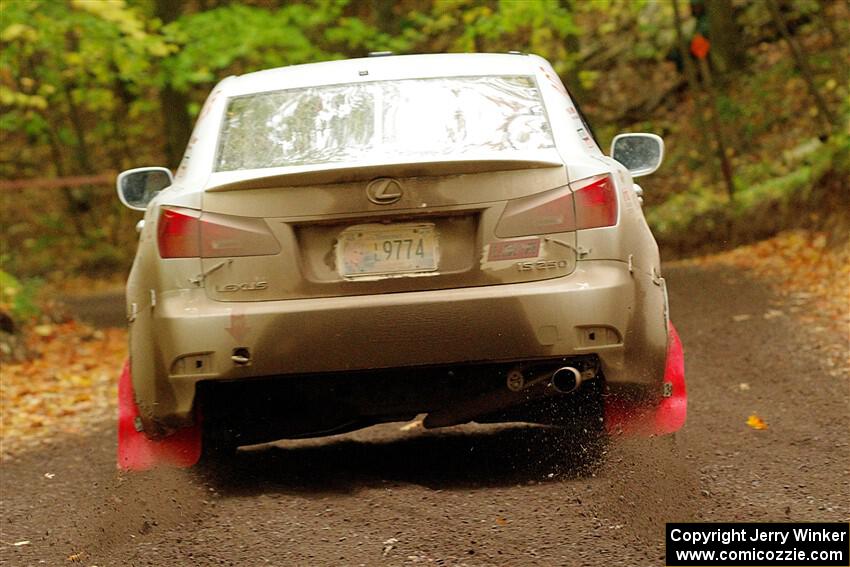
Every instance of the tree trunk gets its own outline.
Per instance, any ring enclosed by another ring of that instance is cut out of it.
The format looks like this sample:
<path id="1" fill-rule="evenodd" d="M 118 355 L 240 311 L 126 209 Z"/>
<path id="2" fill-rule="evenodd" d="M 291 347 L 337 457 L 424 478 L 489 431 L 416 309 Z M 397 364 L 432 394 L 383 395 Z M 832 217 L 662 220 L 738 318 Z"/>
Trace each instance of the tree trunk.
<path id="1" fill-rule="evenodd" d="M 176 169 L 179 164 L 185 149 L 191 136 L 192 124 L 188 111 L 189 100 L 187 95 L 174 89 L 167 84 L 159 93 L 160 103 L 164 127 L 165 142 L 164 149 L 168 168 Z"/>
<path id="2" fill-rule="evenodd" d="M 75 148 L 76 160 L 78 166 L 77 171 L 89 174 L 95 173 L 90 158 L 90 152 L 85 137 L 85 130 L 79 110 L 78 106 L 73 96 L 73 91 L 76 86 L 76 82 L 73 78 L 68 82 L 62 81 L 60 88 L 68 106 L 68 115 L 76 140 Z M 75 31 L 71 30 L 67 32 L 65 37 L 66 47 L 69 52 L 77 52 L 79 49 L 79 39 Z"/>
<path id="3" fill-rule="evenodd" d="M 677 41 L 677 47 L 688 84 L 694 96 L 699 95 L 699 85 L 696 70 L 690 55 L 688 44 L 682 32 L 682 21 L 679 7 L 678 0 L 670 0 L 673 8 L 674 22 Z"/>
<path id="4" fill-rule="evenodd" d="M 710 123 L 717 147 L 718 158 L 730 201 L 734 201 L 735 187 L 732 166 L 726 151 L 726 147 L 725 143 L 717 106 L 717 95 L 712 78 L 708 63 L 706 59 L 702 58 L 699 61 L 703 80 L 708 90 L 708 95 L 713 105 L 711 110 Z"/>
<path id="5" fill-rule="evenodd" d="M 400 27 L 401 19 L 397 17 L 394 12 L 395 0 L 371 0 L 371 11 L 374 16 L 376 27 L 381 31 L 390 35 L 397 35 L 400 31 Z"/>
<path id="6" fill-rule="evenodd" d="M 840 34 L 835 24 L 835 20 L 827 12 L 827 6 L 823 4 L 819 5 L 818 18 L 821 23 L 827 30 L 830 36 L 832 46 L 837 48 L 843 45 Z"/>
<path id="7" fill-rule="evenodd" d="M 693 101 L 694 107 L 694 115 L 696 119 L 696 124 L 699 134 L 699 141 L 705 146 L 709 146 L 709 140 L 706 134 L 707 130 L 706 122 L 703 114 L 704 98 L 702 90 L 699 83 L 698 72 L 691 56 L 688 43 L 682 31 L 682 22 L 679 3 L 679 0 L 671 0 L 673 11 L 678 50 Z"/>
<path id="8" fill-rule="evenodd" d="M 81 205 L 69 187 L 64 186 L 60 189 L 66 202 L 71 222 L 75 230 L 79 236 L 85 236 L 86 230 L 80 214 Z M 66 173 L 64 167 L 62 154 L 60 148 L 60 144 L 55 137 L 54 130 L 52 127 L 47 130 L 47 140 L 51 151 L 51 155 L 57 177 L 64 177 Z M 49 123 L 48 117 L 44 114 L 44 119 Z"/>
<path id="9" fill-rule="evenodd" d="M 828 130 L 831 130 L 837 123 L 826 103 L 816 86 L 814 80 L 814 75 L 800 46 L 795 39 L 790 33 L 780 11 L 776 0 L 767 0 L 767 4 L 771 14 L 773 21 L 788 45 L 793 57 L 802 76 L 807 85 L 817 107 L 820 115 Z"/>
<path id="10" fill-rule="evenodd" d="M 734 11 L 731 0 L 706 0 L 705 5 L 708 22 L 711 45 L 712 60 L 719 72 L 726 73 L 730 71 L 743 69 L 746 65 L 746 58 L 745 47 L 742 41 L 744 35 L 742 30 L 735 20 Z"/>
<path id="11" fill-rule="evenodd" d="M 95 173 L 90 157 L 89 149 L 85 137 L 85 130 L 79 110 L 72 93 L 73 85 L 63 84 L 61 87 L 67 103 L 69 111 L 68 115 L 76 138 L 75 151 L 75 159 L 77 166 L 77 171 L 90 174 Z M 92 208 L 92 188 L 88 186 L 82 186 L 69 192 L 73 199 L 72 215 L 81 215 L 90 212 Z"/>
<path id="12" fill-rule="evenodd" d="M 581 43 L 578 34 L 570 33 L 565 37 L 564 42 L 568 59 L 571 62 L 566 71 L 566 85 L 569 93 L 576 103 L 580 104 L 586 101 L 588 93 L 581 81 L 580 77 L 580 73 L 582 66 L 579 56 L 581 49 Z M 572 0 L 561 0 L 558 6 L 572 13 L 575 9 Z"/>
<path id="13" fill-rule="evenodd" d="M 122 78 L 113 54 L 110 66 L 115 78 L 113 82 L 113 93 L 116 98 L 116 103 L 112 111 L 112 124 L 113 136 L 117 139 L 121 149 L 121 155 L 115 157 L 120 162 L 116 168 L 119 172 L 128 164 L 134 164 L 134 153 L 130 146 L 129 138 L 121 132 L 121 126 L 124 121 L 124 117 L 129 115 L 130 108 L 134 101 L 135 97 L 130 90 L 130 83 Z M 135 159 L 139 159 L 136 155 Z"/>
<path id="14" fill-rule="evenodd" d="M 175 169 L 179 164 L 183 153 L 191 135 L 192 123 L 188 110 L 189 98 L 186 93 L 178 91 L 171 85 L 170 77 L 166 77 L 165 84 L 159 92 L 160 106 L 163 121 L 164 151 L 168 167 Z M 156 0 L 155 7 L 156 16 L 165 24 L 172 22 L 178 18 L 180 14 L 182 3 L 172 0 Z"/>

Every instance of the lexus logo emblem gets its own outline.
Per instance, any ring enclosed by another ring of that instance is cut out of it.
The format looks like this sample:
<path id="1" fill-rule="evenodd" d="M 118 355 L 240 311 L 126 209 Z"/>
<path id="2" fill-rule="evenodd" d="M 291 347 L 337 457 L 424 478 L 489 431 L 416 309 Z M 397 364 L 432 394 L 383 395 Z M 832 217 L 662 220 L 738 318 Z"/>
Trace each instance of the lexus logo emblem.
<path id="1" fill-rule="evenodd" d="M 366 190 L 368 199 L 373 203 L 381 205 L 393 204 L 400 200 L 403 193 L 401 184 L 397 179 L 391 178 L 378 178 L 370 182 L 367 186 Z"/>

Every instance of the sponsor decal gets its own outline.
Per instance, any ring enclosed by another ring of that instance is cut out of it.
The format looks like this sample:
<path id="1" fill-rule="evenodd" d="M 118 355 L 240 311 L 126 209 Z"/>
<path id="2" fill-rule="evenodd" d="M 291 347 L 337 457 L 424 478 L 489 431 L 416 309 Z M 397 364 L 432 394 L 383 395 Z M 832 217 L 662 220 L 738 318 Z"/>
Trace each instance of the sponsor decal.
<path id="1" fill-rule="evenodd" d="M 493 243 L 489 245 L 488 261 L 495 261 L 512 260 L 526 258 L 534 258 L 539 255 L 540 247 L 540 238 L 529 238 L 520 240 L 504 241 Z"/>

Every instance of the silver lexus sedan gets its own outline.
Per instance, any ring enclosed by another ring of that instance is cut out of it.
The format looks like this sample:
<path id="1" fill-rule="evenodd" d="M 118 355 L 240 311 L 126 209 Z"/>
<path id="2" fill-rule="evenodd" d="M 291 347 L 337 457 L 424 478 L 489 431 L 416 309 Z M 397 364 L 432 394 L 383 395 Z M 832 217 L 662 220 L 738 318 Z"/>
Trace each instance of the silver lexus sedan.
<path id="1" fill-rule="evenodd" d="M 124 172 L 118 178 L 118 194 L 125 206 L 145 212 L 137 254 L 126 286 L 131 355 L 120 380 L 119 467 L 136 470 L 165 462 L 189 467 L 201 456 L 276 439 L 331 435 L 384 422 L 410 420 L 423 413 L 426 429 L 467 423 L 530 422 L 565 428 L 571 435 L 591 439 L 615 432 L 671 433 L 683 425 L 686 409 L 682 348 L 669 317 L 657 246 L 641 210 L 641 190 L 632 179 L 654 172 L 663 158 L 663 142 L 653 134 L 622 134 L 614 139 L 610 156 L 603 154 L 582 114 L 549 63 L 537 56 L 515 53 L 384 56 L 286 67 L 223 79 L 208 96 L 178 171 L 148 166 Z"/>

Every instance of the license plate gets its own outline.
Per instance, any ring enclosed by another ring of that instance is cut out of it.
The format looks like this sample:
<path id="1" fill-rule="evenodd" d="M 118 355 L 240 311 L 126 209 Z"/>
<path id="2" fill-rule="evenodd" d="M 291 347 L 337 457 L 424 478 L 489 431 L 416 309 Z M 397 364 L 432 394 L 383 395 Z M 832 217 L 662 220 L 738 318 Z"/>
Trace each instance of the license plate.
<path id="1" fill-rule="evenodd" d="M 426 223 L 388 225 L 376 224 L 357 225 L 350 227 L 340 233 L 336 252 L 338 272 L 345 278 L 354 278 L 362 276 L 372 276 L 425 273 L 436 271 L 438 262 L 438 241 L 434 224 Z"/>

